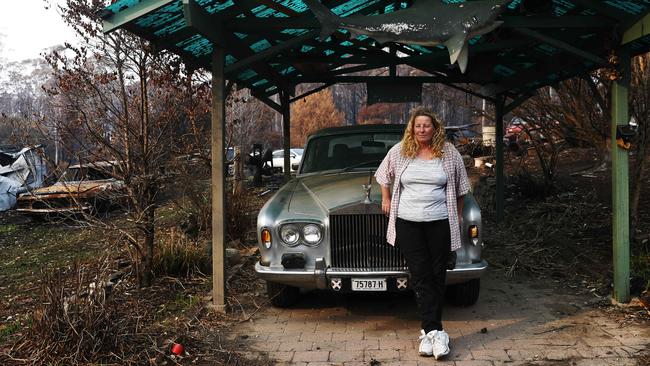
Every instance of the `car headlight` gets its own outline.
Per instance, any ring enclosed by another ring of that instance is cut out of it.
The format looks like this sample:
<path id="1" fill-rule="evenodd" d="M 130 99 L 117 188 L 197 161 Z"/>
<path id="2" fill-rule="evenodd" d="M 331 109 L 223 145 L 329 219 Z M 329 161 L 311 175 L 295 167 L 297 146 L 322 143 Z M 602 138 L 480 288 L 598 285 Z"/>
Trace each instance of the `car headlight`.
<path id="1" fill-rule="evenodd" d="M 288 224 L 281 227 L 280 232 L 280 237 L 282 241 L 288 245 L 292 246 L 297 244 L 299 240 L 300 236 L 299 228 L 297 226 L 292 224 Z"/>
<path id="2" fill-rule="evenodd" d="M 307 245 L 315 245 L 320 242 L 322 237 L 322 233 L 320 227 L 314 224 L 308 224 L 303 227 L 302 232 L 303 238 Z"/>

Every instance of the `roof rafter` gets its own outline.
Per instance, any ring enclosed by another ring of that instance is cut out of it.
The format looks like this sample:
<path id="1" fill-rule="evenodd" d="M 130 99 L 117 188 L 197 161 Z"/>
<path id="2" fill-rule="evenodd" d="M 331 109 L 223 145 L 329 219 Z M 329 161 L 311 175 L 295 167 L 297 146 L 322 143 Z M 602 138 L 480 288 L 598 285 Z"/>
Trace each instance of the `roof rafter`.
<path id="1" fill-rule="evenodd" d="M 621 44 L 625 45 L 638 39 L 650 34 L 650 14 L 646 14 L 646 15 L 639 19 L 636 23 L 631 26 L 625 31 L 623 35 Z"/>
<path id="2" fill-rule="evenodd" d="M 144 0 L 139 3 L 123 10 L 116 14 L 102 14 L 103 24 L 103 33 L 109 33 L 132 22 L 141 18 L 158 9 L 175 1 L 176 0 Z"/>
<path id="3" fill-rule="evenodd" d="M 553 46 L 561 49 L 565 51 L 581 57 L 585 59 L 601 65 L 606 65 L 607 61 L 604 59 L 591 53 L 585 51 L 577 47 L 573 46 L 568 43 L 554 38 L 539 32 L 526 28 L 518 28 L 514 30 L 519 33 L 528 37 L 536 39 Z"/>
<path id="4" fill-rule="evenodd" d="M 572 0 L 572 2 L 577 4 L 585 8 L 588 8 L 596 11 L 603 16 L 613 19 L 617 21 L 624 21 L 629 18 L 629 15 L 615 7 L 607 5 L 607 3 L 603 1 L 587 0 Z"/>
<path id="5" fill-rule="evenodd" d="M 251 56 L 252 52 L 249 48 L 236 47 L 237 40 L 234 35 L 223 30 L 222 24 L 217 17 L 206 12 L 204 8 L 197 3 L 196 0 L 182 0 L 184 15 L 189 27 L 193 28 L 219 47 L 228 47 L 235 57 L 240 59 L 244 59 Z M 281 89 L 291 94 L 293 89 L 289 84 L 285 81 L 273 70 L 267 64 L 258 66 L 260 69 L 255 71 L 259 74 L 263 74 L 278 85 Z"/>

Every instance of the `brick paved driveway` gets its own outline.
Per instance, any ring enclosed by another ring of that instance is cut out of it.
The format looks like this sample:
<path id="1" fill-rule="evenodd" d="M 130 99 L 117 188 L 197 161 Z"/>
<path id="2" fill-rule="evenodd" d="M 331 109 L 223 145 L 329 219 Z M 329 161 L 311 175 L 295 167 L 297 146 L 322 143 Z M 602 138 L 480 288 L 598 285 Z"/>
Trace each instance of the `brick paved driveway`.
<path id="1" fill-rule="evenodd" d="M 588 305 L 593 295 L 560 294 L 544 284 L 519 283 L 498 279 L 494 274 L 483 279 L 481 296 L 476 306 L 465 308 L 445 306 L 443 320 L 445 328 L 450 335 L 452 351 L 449 357 L 443 361 L 419 357 L 417 353 L 419 325 L 415 311 L 414 298 L 410 295 L 346 295 L 317 292 L 305 293 L 301 302 L 291 309 L 268 308 L 242 327 L 232 336 L 249 357 L 271 358 L 281 365 L 342 365 L 346 366 L 367 365 L 433 365 L 438 364 L 462 366 L 501 365 L 615 365 L 619 366 L 636 365 L 638 356 L 650 343 L 650 329 L 641 325 L 622 324 L 606 312 Z"/>

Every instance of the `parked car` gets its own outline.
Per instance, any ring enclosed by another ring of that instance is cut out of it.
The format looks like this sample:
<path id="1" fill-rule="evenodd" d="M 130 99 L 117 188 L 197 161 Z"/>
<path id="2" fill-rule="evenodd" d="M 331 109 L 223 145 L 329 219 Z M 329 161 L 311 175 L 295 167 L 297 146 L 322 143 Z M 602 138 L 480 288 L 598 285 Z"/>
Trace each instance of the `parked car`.
<path id="1" fill-rule="evenodd" d="M 514 137 L 516 139 L 519 134 L 523 131 L 525 126 L 525 122 L 519 118 L 513 118 L 509 125 L 506 128 L 506 130 L 504 136 L 506 138 Z"/>
<path id="2" fill-rule="evenodd" d="M 17 200 L 17 211 L 35 217 L 43 217 L 57 215 L 71 215 L 83 213 L 94 213 L 105 212 L 123 201 L 125 197 L 125 189 L 123 181 L 115 179 L 115 174 L 119 163 L 112 161 L 104 161 L 91 163 L 70 165 L 55 184 L 47 187 L 42 187 L 20 195 Z"/>
<path id="3" fill-rule="evenodd" d="M 483 136 L 472 129 L 472 125 L 466 125 L 464 126 L 449 126 L 445 127 L 445 132 L 447 140 L 453 143 L 460 153 L 464 155 L 479 156 L 484 153 Z"/>
<path id="4" fill-rule="evenodd" d="M 297 171 L 301 160 L 303 155 L 303 148 L 290 148 L 290 171 L 293 172 Z M 274 169 L 280 171 L 284 174 L 284 149 L 274 150 L 272 154 L 272 164 Z"/>
<path id="5" fill-rule="evenodd" d="M 257 226 L 261 260 L 255 266 L 256 273 L 267 282 L 267 292 L 272 304 L 281 307 L 290 305 L 298 299 L 300 288 L 323 289 L 337 292 L 358 291 L 404 291 L 410 289 L 409 273 L 404 259 L 398 248 L 389 245 L 386 241 L 387 217 L 382 213 L 380 188 L 374 178 L 374 173 L 390 148 L 401 139 L 405 125 L 364 125 L 323 129 L 309 137 L 297 176 L 282 187 L 268 201 L 259 212 Z M 465 199 L 462 224 L 462 248 L 458 250 L 454 268 L 447 273 L 448 294 L 453 303 L 469 306 L 477 301 L 480 288 L 480 278 L 487 270 L 487 262 L 481 258 L 483 242 L 480 208 L 472 195 L 468 194 Z"/>

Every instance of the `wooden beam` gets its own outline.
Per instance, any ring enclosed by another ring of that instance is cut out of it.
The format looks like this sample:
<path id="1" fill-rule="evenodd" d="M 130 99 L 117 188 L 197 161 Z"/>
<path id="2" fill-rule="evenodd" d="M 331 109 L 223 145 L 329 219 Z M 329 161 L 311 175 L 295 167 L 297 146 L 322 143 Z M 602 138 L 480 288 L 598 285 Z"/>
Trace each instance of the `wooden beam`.
<path id="1" fill-rule="evenodd" d="M 630 80 L 630 55 L 621 54 L 619 66 L 621 78 L 613 82 L 611 91 L 611 108 L 612 182 L 612 203 L 613 213 L 612 217 L 614 286 L 613 299 L 620 303 L 626 303 L 630 301 L 630 253 L 629 230 L 629 181 L 628 150 L 616 144 L 617 127 L 627 125 L 629 120 L 628 103 L 628 91 Z"/>
<path id="2" fill-rule="evenodd" d="M 234 63 L 226 67 L 226 73 L 233 73 L 246 68 L 263 61 L 269 61 L 269 59 L 284 51 L 288 50 L 301 44 L 305 41 L 318 35 L 318 31 L 311 31 L 307 33 L 284 42 L 270 47 Z"/>
<path id="3" fill-rule="evenodd" d="M 107 34 L 146 15 L 159 9 L 164 6 L 176 1 L 174 0 L 143 0 L 132 6 L 118 12 L 111 16 L 110 15 L 103 19 L 102 24 L 103 32 Z"/>
<path id="4" fill-rule="evenodd" d="M 621 44 L 624 45 L 628 43 L 632 42 L 640 38 L 650 35 L 650 12 L 646 14 L 634 24 L 626 30 L 623 34 L 622 40 Z"/>
<path id="5" fill-rule="evenodd" d="M 213 22 L 210 17 L 203 7 L 196 2 L 196 0 L 182 0 L 183 8 L 183 13 L 188 26 L 209 40 L 216 47 L 224 48 L 223 39 L 224 34 L 222 24 L 219 22 Z"/>
<path id="6" fill-rule="evenodd" d="M 289 181 L 291 177 L 290 147 L 290 102 L 289 95 L 285 93 L 280 93 L 281 109 L 283 124 L 283 148 L 284 154 L 283 159 L 284 173 L 284 177 L 285 183 Z"/>
<path id="7" fill-rule="evenodd" d="M 184 15 L 189 27 L 193 28 L 213 43 L 214 47 L 220 47 L 229 49 L 235 58 L 242 59 L 251 56 L 254 52 L 248 47 L 242 47 L 238 44 L 241 40 L 237 39 L 234 35 L 228 32 L 224 32 L 222 28 L 219 24 L 222 24 L 221 19 L 208 13 L 205 9 L 194 0 L 183 0 L 183 9 Z M 257 73 L 263 75 L 277 86 L 287 92 L 292 92 L 290 86 L 273 70 L 268 65 L 264 64 L 257 67 L 252 67 Z M 230 69 L 229 72 L 235 72 Z"/>
<path id="8" fill-rule="evenodd" d="M 438 83 L 445 78 L 438 76 L 363 76 L 336 76 L 332 77 L 313 77 L 297 78 L 292 80 L 295 84 L 304 83 L 329 82 L 330 83 L 364 83 L 374 81 L 388 83 L 410 82 L 429 83 Z M 463 81 L 445 80 L 451 82 L 465 82 Z"/>
<path id="9" fill-rule="evenodd" d="M 553 46 L 561 49 L 572 54 L 579 56 L 585 59 L 600 65 L 606 65 L 608 64 L 607 60 L 578 48 L 578 47 L 573 46 L 568 43 L 554 38 L 536 31 L 526 28 L 515 28 L 514 31 L 528 37 L 539 40 L 543 42 Z"/>
<path id="10" fill-rule="evenodd" d="M 601 16 L 570 16 L 565 15 L 561 16 L 504 16 L 503 19 L 504 23 L 499 28 L 604 28 L 611 27 L 616 24 L 609 18 Z"/>
<path id="11" fill-rule="evenodd" d="M 345 68 L 338 68 L 330 71 L 328 75 L 330 76 L 341 75 L 358 72 L 372 70 L 386 67 L 384 63 L 380 64 L 368 64 L 352 66 Z"/>
<path id="12" fill-rule="evenodd" d="M 334 83 L 326 83 L 322 85 L 312 89 L 290 100 L 290 103 L 300 100 L 310 95 L 318 92 L 331 86 Z"/>
<path id="13" fill-rule="evenodd" d="M 474 96 L 478 97 L 478 98 L 487 100 L 487 101 L 492 103 L 496 103 L 496 99 L 494 97 L 488 96 L 481 94 L 478 92 L 456 85 L 452 83 L 446 82 L 445 82 L 443 78 L 439 83 L 440 83 L 449 87 Z"/>
<path id="14" fill-rule="evenodd" d="M 225 53 L 223 49 L 215 48 L 212 57 L 212 102 L 211 125 L 211 185 L 212 219 L 211 217 L 213 276 L 213 284 L 212 288 L 213 306 L 217 311 L 226 312 L 225 264 L 225 183 L 224 164 L 225 100 L 225 82 L 223 70 L 225 61 Z"/>
<path id="15" fill-rule="evenodd" d="M 300 16 L 302 17 L 288 18 L 277 18 L 267 17 L 263 18 L 255 17 L 248 17 L 231 19 L 225 23 L 224 28 L 230 31 L 245 33 L 267 32 L 271 30 L 298 29 L 320 29 L 321 25 L 317 19 L 310 17 Z"/>
<path id="16" fill-rule="evenodd" d="M 496 223 L 501 224 L 504 219 L 504 158 L 503 146 L 504 128 L 503 120 L 504 114 L 505 97 L 502 94 L 496 97 L 495 110 L 495 129 L 496 151 L 496 192 L 495 196 L 496 210 Z"/>
<path id="17" fill-rule="evenodd" d="M 601 15 L 617 21 L 624 21 L 631 18 L 633 15 L 627 13 L 622 11 L 615 7 L 607 5 L 605 1 L 585 0 L 572 0 L 572 2 L 582 7 L 594 10 L 601 14 Z"/>
<path id="18" fill-rule="evenodd" d="M 529 99 L 533 95 L 526 93 L 522 93 L 522 94 L 515 98 L 512 102 L 505 106 L 504 107 L 503 114 L 505 115 L 509 113 L 520 105 L 522 104 Z"/>

